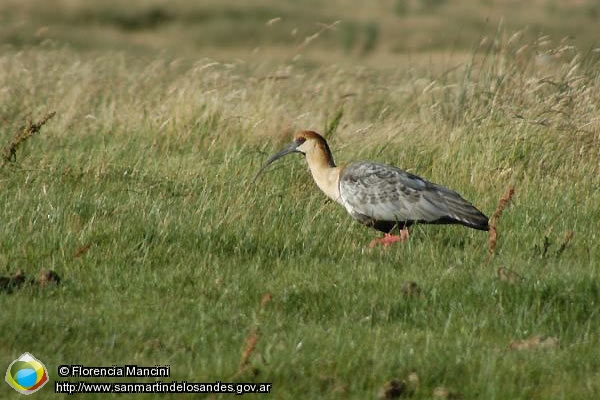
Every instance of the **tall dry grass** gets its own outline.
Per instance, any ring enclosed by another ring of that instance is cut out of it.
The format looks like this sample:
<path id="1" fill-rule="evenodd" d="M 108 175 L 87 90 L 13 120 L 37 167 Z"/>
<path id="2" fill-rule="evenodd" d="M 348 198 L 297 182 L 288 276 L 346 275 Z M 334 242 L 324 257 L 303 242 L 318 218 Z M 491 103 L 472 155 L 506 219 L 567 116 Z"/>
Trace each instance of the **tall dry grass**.
<path id="1" fill-rule="evenodd" d="M 597 50 L 583 53 L 564 41 L 554 44 L 545 36 L 531 43 L 524 42 L 519 32 L 511 34 L 500 29 L 495 37 L 485 38 L 468 59 L 439 71 L 439 65 L 428 69 L 406 67 L 380 70 L 349 65 L 308 66 L 302 62 L 248 64 L 242 61 L 225 63 L 207 59 L 156 59 L 148 62 L 118 53 L 83 55 L 49 45 L 45 47 L 4 54 L 0 59 L 1 76 L 0 115 L 7 132 L 15 129 L 16 122 L 55 108 L 58 114 L 53 124 L 53 137 L 80 135 L 151 136 L 163 143 L 207 143 L 212 146 L 243 141 L 256 144 L 269 137 L 283 142 L 295 129 L 312 129 L 332 134 L 335 147 L 343 149 L 360 144 L 396 143 L 401 146 L 430 148 L 442 157 L 469 157 L 478 152 L 505 165 L 497 166 L 502 172 L 514 167 L 505 162 L 517 162 L 527 168 L 553 169 L 596 159 L 600 155 L 599 116 L 600 98 Z"/>

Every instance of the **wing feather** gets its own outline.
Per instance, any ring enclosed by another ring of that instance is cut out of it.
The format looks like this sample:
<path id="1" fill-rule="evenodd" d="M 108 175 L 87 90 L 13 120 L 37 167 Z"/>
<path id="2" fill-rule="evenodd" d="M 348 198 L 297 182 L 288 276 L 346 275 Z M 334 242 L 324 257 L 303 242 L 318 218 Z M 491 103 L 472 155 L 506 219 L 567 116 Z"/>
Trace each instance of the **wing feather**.
<path id="1" fill-rule="evenodd" d="M 487 217 L 461 197 L 458 193 L 392 166 L 369 162 L 355 162 L 346 166 L 341 173 L 339 185 L 341 199 L 348 212 L 360 221 L 366 223 L 370 221 L 388 221 L 405 222 L 409 221 L 432 222 L 450 219 L 467 225 L 480 224 L 487 224 Z"/>

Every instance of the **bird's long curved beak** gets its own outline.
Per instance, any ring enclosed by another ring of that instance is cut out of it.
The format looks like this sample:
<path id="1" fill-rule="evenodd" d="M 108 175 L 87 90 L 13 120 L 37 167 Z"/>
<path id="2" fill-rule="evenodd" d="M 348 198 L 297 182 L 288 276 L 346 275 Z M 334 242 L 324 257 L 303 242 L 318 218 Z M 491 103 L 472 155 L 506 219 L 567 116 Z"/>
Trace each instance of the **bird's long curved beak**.
<path id="1" fill-rule="evenodd" d="M 253 183 L 257 179 L 268 166 L 277 160 L 287 155 L 295 152 L 299 152 L 297 149 L 297 145 L 294 141 L 291 144 L 287 146 L 277 153 L 268 158 L 268 159 L 265 164 L 258 172 L 255 177 L 254 176 Z"/>

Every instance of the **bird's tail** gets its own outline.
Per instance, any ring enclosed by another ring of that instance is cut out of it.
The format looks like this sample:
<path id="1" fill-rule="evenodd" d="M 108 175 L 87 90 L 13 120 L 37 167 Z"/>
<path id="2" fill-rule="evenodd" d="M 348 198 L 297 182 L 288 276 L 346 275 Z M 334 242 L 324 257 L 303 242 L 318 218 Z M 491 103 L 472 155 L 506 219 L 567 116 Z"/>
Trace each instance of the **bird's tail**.
<path id="1" fill-rule="evenodd" d="M 454 192 L 450 195 L 446 194 L 445 198 L 448 208 L 449 214 L 448 216 L 455 221 L 465 226 L 480 230 L 489 231 L 489 218 L 466 200 L 462 198 L 459 194 Z"/>

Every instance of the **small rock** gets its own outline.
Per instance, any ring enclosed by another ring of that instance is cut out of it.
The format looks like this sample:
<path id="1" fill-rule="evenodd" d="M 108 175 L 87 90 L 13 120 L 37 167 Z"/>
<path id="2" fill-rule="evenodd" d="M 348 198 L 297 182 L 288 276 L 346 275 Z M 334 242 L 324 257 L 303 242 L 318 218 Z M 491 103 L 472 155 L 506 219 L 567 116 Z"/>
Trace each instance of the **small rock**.
<path id="1" fill-rule="evenodd" d="M 331 391 L 333 392 L 331 393 L 336 393 L 343 394 L 347 392 L 347 387 L 344 385 L 338 382 L 336 382 L 333 387 Z"/>
<path id="2" fill-rule="evenodd" d="M 504 267 L 499 267 L 497 271 L 497 275 L 499 280 L 503 282 L 505 282 L 511 285 L 515 285 L 520 283 L 523 282 L 524 278 L 520 275 L 519 274 Z"/>
<path id="3" fill-rule="evenodd" d="M 412 372 L 408 375 L 407 379 L 411 386 L 415 387 L 413 388 L 418 388 L 420 382 L 418 374 L 416 372 Z"/>
<path id="4" fill-rule="evenodd" d="M 407 394 L 407 388 L 405 382 L 400 380 L 395 379 L 385 383 L 381 390 L 380 389 L 379 398 L 385 400 L 398 398 Z"/>
<path id="5" fill-rule="evenodd" d="M 39 272 L 38 277 L 38 285 L 42 288 L 43 288 L 49 285 L 59 285 L 61 281 L 60 277 L 57 273 L 52 270 L 49 270 L 43 269 Z"/>
<path id="6" fill-rule="evenodd" d="M 510 343 L 509 348 L 515 350 L 530 350 L 538 348 L 554 348 L 559 346 L 559 341 L 557 338 L 548 336 L 534 335 L 526 339 L 514 341 Z"/>
<path id="7" fill-rule="evenodd" d="M 152 339 L 144 343 L 144 347 L 147 349 L 159 350 L 160 349 L 163 347 L 161 341 L 158 339 Z"/>
<path id="8" fill-rule="evenodd" d="M 445 387 L 441 386 L 434 388 L 433 394 L 433 398 L 435 399 L 439 399 L 444 400 L 444 399 L 455 400 L 462 399 L 462 396 L 455 392 L 451 391 Z"/>
<path id="9" fill-rule="evenodd" d="M 441 387 L 436 387 L 433 392 L 433 397 L 437 399 L 449 399 L 450 397 L 450 392 L 447 388 L 443 387 L 439 386 Z"/>
<path id="10" fill-rule="evenodd" d="M 411 281 L 407 281 L 402 284 L 401 290 L 402 294 L 408 297 L 416 296 L 420 294 L 421 290 L 416 282 Z"/>
<path id="11" fill-rule="evenodd" d="M 28 281 L 23 271 L 19 269 L 11 276 L 4 276 L 0 277 L 0 290 L 3 290 L 7 292 L 11 292 L 16 289 L 18 289 Z"/>

